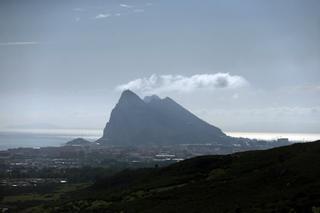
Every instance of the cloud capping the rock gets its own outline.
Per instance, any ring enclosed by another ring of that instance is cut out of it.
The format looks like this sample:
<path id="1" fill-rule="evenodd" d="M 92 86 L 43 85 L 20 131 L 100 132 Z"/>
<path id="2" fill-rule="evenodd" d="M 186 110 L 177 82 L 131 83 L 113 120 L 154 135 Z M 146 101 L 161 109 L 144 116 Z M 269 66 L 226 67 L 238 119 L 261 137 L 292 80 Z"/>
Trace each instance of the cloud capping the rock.
<path id="1" fill-rule="evenodd" d="M 197 90 L 204 90 L 227 89 L 234 89 L 239 88 L 245 86 L 249 84 L 247 80 L 244 77 L 236 75 L 231 75 L 228 73 L 216 73 L 214 74 L 199 74 L 193 75 L 189 77 L 180 75 L 160 75 L 154 74 L 149 77 L 145 77 L 136 79 L 120 85 L 116 87 L 116 90 L 122 91 L 128 89 L 145 94 L 157 93 L 168 92 L 191 92 Z"/>

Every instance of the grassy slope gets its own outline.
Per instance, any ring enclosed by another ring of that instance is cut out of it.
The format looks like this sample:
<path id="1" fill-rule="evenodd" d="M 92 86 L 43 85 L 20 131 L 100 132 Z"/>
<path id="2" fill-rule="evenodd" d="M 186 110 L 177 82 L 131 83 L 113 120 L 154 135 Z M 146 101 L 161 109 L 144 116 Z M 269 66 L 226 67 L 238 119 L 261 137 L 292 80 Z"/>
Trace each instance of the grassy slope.
<path id="1" fill-rule="evenodd" d="M 62 205 L 56 211 L 75 212 L 75 209 L 89 211 L 88 206 L 94 199 L 105 203 L 94 210 L 104 209 L 105 212 L 232 212 L 287 212 L 295 210 L 297 212 L 311 212 L 320 206 L 320 141 L 312 143 L 299 144 L 262 151 L 251 151 L 222 156 L 204 156 L 191 159 L 163 168 L 131 170 L 124 171 L 97 183 L 86 190 L 70 194 L 68 199 L 54 205 Z M 88 205 L 78 204 L 85 201 Z"/>

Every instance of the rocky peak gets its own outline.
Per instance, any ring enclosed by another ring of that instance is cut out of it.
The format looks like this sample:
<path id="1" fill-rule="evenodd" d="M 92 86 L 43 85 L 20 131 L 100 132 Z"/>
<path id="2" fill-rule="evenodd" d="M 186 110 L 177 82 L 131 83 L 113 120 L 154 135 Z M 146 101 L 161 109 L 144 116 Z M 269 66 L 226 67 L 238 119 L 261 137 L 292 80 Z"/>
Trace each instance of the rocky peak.
<path id="1" fill-rule="evenodd" d="M 144 104 L 144 102 L 140 97 L 130 90 L 124 90 L 121 95 L 117 105 L 132 107 L 132 106 Z"/>
<path id="2" fill-rule="evenodd" d="M 155 95 L 145 97 L 143 100 L 136 94 L 129 90 L 125 90 L 121 95 L 120 99 L 116 107 L 112 110 L 109 122 L 106 125 L 102 138 L 97 141 L 102 144 L 121 145 L 145 145 L 149 144 L 156 145 L 193 144 L 213 143 L 219 141 L 227 141 L 228 137 L 218 128 L 207 123 L 194 115 L 193 114 L 170 98 L 161 99 Z"/>
<path id="3" fill-rule="evenodd" d="M 162 99 L 158 96 L 156 95 L 152 95 L 150 96 L 145 96 L 143 100 L 144 100 L 145 103 L 149 103 L 154 101 L 158 101 Z"/>

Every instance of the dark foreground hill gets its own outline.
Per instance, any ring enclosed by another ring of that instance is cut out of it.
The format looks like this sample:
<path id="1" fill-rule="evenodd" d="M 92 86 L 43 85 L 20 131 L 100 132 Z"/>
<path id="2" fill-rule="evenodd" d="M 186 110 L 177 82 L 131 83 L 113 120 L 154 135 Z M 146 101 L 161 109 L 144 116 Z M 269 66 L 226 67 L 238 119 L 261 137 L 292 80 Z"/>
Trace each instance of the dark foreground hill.
<path id="1" fill-rule="evenodd" d="M 320 141 L 310 143 L 298 144 L 262 151 L 251 151 L 221 156 L 204 156 L 186 160 L 163 168 L 127 170 L 97 182 L 92 186 L 84 190 L 69 194 L 68 198 L 45 207 L 45 211 L 62 212 L 178 212 L 283 212 L 320 212 Z"/>

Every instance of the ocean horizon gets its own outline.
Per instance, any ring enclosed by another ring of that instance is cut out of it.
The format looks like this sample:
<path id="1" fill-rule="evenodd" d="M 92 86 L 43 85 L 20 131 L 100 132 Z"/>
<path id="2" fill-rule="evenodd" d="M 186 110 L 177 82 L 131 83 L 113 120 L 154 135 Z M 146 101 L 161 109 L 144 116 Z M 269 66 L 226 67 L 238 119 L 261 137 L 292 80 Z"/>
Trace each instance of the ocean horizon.
<path id="1" fill-rule="evenodd" d="M 37 147 L 56 146 L 60 146 L 73 139 L 81 137 L 90 141 L 94 141 L 103 135 L 103 129 L 5 129 L 0 131 L 0 150 L 4 150 L 12 148 L 25 147 Z M 274 132 L 249 132 L 229 131 L 224 132 L 229 136 L 236 137 L 241 137 L 253 139 L 270 140 L 276 140 L 280 138 L 288 138 L 292 142 L 308 142 L 318 140 L 320 139 L 320 133 L 296 133 Z"/>

